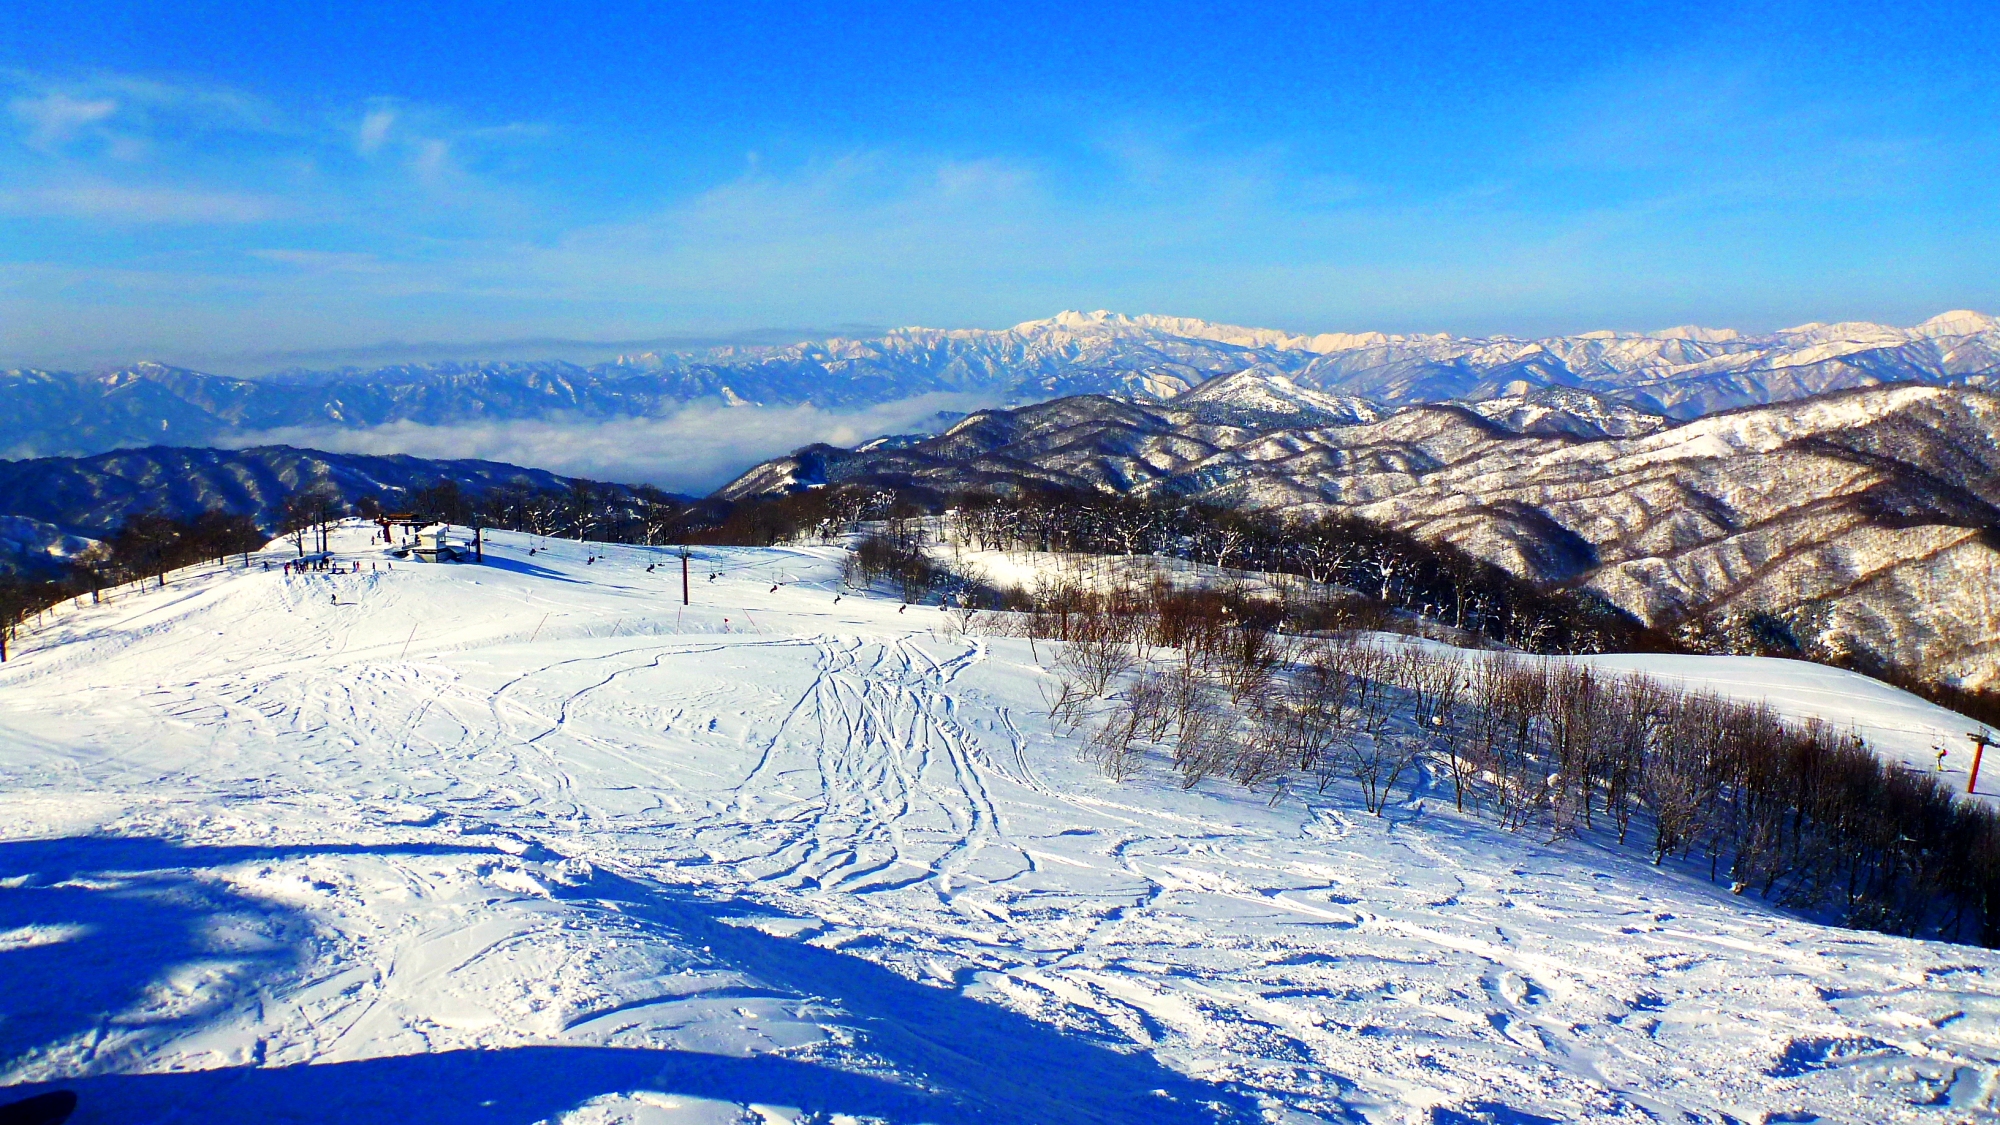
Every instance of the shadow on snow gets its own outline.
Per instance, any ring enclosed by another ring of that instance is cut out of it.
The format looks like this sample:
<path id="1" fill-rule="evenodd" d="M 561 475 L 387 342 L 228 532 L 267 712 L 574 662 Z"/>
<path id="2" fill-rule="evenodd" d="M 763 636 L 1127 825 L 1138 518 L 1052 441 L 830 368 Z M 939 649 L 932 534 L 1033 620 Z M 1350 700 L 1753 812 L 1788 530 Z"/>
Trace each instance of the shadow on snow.
<path id="1" fill-rule="evenodd" d="M 525 1125 L 561 1114 L 602 1095 L 642 1091 L 910 1122 L 1154 1123 L 1257 1121 L 1257 1105 L 1240 1092 L 1186 1078 L 1142 1053 L 1126 1053 L 942 988 L 919 984 L 859 958 L 723 921 L 765 911 L 740 901 L 718 901 L 602 872 L 561 895 L 587 911 L 608 903 L 775 987 L 835 1004 L 863 1038 L 859 1047 L 917 1085 L 773 1055 L 742 1058 L 682 1051 L 559 1045 L 441 1052 L 338 1063 L 143 1074 L 104 1073 L 0 1090 L 0 1104 L 52 1088 L 74 1089 L 83 1099 L 74 1122 L 387 1120 Z M 303 966 L 314 933 L 309 918 L 280 905 L 242 895 L 202 870 L 218 865 L 334 854 L 465 854 L 473 846 L 184 847 L 153 839 L 92 836 L 0 844 L 0 933 L 15 939 L 0 946 L 0 1062 L 68 1043 L 71 1072 L 132 1070 L 138 1059 L 96 1056 L 90 1045 L 106 1027 L 138 1024 L 167 1035 L 204 1026 L 219 1007 L 179 1012 L 148 1001 L 175 971 L 200 962 L 228 963 L 233 996 L 251 995 L 259 983 L 279 985 Z M 32 945 L 35 927 L 67 927 L 67 939 Z"/>

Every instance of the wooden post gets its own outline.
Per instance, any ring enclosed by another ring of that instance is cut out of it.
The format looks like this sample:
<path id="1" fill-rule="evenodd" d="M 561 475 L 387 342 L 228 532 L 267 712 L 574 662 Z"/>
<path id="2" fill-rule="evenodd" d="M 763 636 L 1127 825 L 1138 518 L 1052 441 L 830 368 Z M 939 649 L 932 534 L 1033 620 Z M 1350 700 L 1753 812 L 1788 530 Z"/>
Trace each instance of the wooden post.
<path id="1" fill-rule="evenodd" d="M 1992 741 L 1990 733 L 1984 729 L 1968 733 L 1974 745 L 1974 755 L 1966 793 L 1972 794 L 1975 790 L 1984 750 Z"/>
<path id="2" fill-rule="evenodd" d="M 689 554 L 684 547 L 681 559 L 683 566 L 683 602 L 684 606 L 690 605 L 689 566 Z"/>

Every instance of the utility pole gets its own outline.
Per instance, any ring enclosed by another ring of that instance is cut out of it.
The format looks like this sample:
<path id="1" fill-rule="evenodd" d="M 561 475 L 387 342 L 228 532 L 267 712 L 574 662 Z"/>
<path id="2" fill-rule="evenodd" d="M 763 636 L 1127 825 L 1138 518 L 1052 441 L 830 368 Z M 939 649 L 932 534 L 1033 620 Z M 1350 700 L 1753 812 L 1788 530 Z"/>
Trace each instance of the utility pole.
<path id="1" fill-rule="evenodd" d="M 1974 756 L 1971 768 L 1967 791 L 1968 795 L 1974 793 L 1984 749 L 1994 743 L 1990 731 L 1982 729 L 1968 734 L 1974 745 Z"/>
<path id="2" fill-rule="evenodd" d="M 681 554 L 683 585 L 683 606 L 690 606 L 689 565 L 690 554 L 685 546 Z"/>

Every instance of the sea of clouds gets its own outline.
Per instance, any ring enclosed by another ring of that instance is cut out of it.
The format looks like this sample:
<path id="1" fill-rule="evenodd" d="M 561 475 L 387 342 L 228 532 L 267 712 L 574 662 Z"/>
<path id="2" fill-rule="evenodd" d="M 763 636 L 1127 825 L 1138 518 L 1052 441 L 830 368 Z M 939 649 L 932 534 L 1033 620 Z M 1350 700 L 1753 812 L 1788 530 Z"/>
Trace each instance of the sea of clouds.
<path id="1" fill-rule="evenodd" d="M 757 463 L 815 442 L 850 446 L 884 434 L 934 430 L 949 424 L 949 416 L 994 404 L 989 397 L 956 393 L 934 393 L 849 411 L 826 410 L 809 405 L 785 406 L 691 404 L 667 416 L 639 418 L 598 418 L 564 414 L 534 419 L 477 421 L 435 424 L 402 421 L 369 427 L 301 426 L 236 434 L 219 443 L 234 447 L 275 444 L 357 454 L 404 454 L 437 459 L 477 458 L 545 469 L 562 474 L 627 483 L 649 483 L 676 492 L 706 494 Z"/>

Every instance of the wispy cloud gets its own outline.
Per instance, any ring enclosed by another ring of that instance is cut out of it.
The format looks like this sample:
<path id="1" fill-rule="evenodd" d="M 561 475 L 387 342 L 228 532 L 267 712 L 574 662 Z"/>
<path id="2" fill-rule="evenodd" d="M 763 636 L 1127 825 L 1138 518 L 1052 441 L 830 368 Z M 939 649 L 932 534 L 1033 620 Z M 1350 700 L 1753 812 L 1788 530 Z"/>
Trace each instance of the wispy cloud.
<path id="1" fill-rule="evenodd" d="M 281 199 L 248 193 L 169 187 L 127 186 L 97 181 L 13 190 L 0 189 L 0 213 L 27 216 L 82 218 L 122 222 L 189 224 L 244 224 L 265 222 L 286 214 L 287 206 Z"/>
<path id="2" fill-rule="evenodd" d="M 57 79 L 20 71 L 0 72 L 0 89 L 12 88 L 6 104 L 26 146 L 51 155 L 88 142 L 112 157 L 129 158 L 157 142 L 223 133 L 297 135 L 301 127 L 264 99 L 233 89 L 195 82 L 171 82 L 129 75 L 99 74 Z"/>
<path id="3" fill-rule="evenodd" d="M 379 102 L 370 107 L 363 116 L 356 132 L 356 149 L 362 156 L 372 156 L 383 148 L 397 120 L 397 111 L 393 105 Z"/>
<path id="4" fill-rule="evenodd" d="M 278 248 L 250 250 L 250 256 L 268 262 L 315 271 L 336 271 L 379 274 L 387 268 L 378 256 L 370 253 Z"/>
<path id="5" fill-rule="evenodd" d="M 84 127 L 109 118 L 118 108 L 118 101 L 108 97 L 85 98 L 58 91 L 34 96 L 15 97 L 9 101 L 8 108 L 13 117 L 27 127 L 25 141 L 31 147 L 45 151 L 53 150 L 73 137 Z"/>

